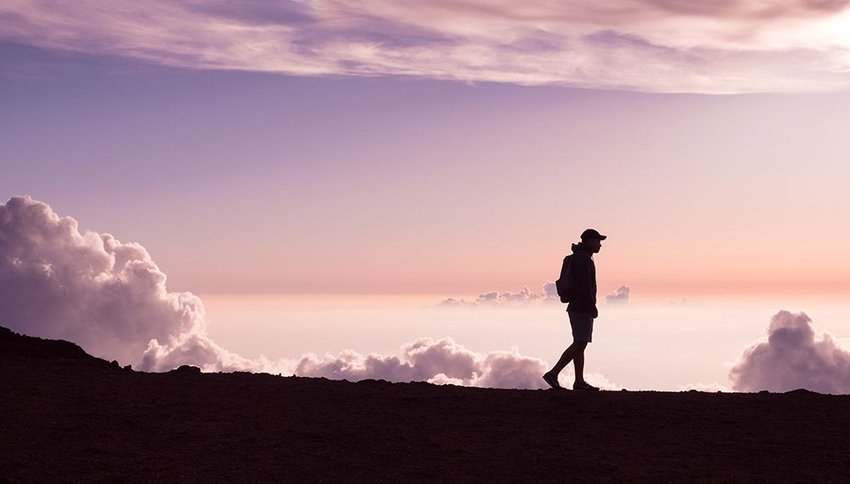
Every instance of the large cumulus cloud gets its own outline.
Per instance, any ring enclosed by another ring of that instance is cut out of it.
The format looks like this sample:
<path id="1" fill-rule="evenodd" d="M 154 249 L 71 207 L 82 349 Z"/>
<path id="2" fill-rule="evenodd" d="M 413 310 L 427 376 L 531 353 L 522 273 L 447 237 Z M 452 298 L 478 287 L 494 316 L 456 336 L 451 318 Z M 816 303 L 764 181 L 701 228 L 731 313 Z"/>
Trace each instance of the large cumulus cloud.
<path id="1" fill-rule="evenodd" d="M 846 35 L 850 22 L 847 0 L 787 0 L 717 1 L 621 0 L 608 1 L 490 0 L 420 1 L 380 0 L 281 0 L 277 2 L 217 0 L 175 2 L 168 0 L 134 2 L 6 0 L 0 4 L 0 39 L 46 48 L 122 56 L 170 66 L 210 69 L 233 69 L 303 75 L 399 75 L 443 79 L 630 89 L 663 92 L 701 92 L 802 91 L 847 88 L 850 83 L 850 42 Z"/>
<path id="2" fill-rule="evenodd" d="M 546 363 L 538 359 L 521 355 L 516 351 L 497 351 L 484 354 L 470 351 L 449 338 L 437 339 L 423 338 L 402 346 L 401 355 L 363 355 L 347 350 L 335 357 L 308 355 L 293 359 L 270 360 L 264 357 L 248 359 L 219 346 L 208 336 L 203 304 L 197 296 L 187 292 L 169 292 L 166 286 L 167 278 L 140 244 L 121 242 L 111 235 L 79 231 L 76 219 L 58 216 L 48 204 L 28 197 L 15 197 L 0 206 L 0 324 L 30 335 L 71 340 L 98 356 L 133 364 L 144 370 L 165 371 L 188 363 L 210 371 L 249 370 L 356 380 L 374 378 L 396 381 L 423 381 L 506 388 L 540 388 Z"/>
<path id="3" fill-rule="evenodd" d="M 141 365 L 142 369 L 159 370 L 190 363 L 209 369 L 246 369 L 254 363 L 221 348 L 207 337 L 203 304 L 198 297 L 186 292 L 167 292 L 166 277 L 140 244 L 121 242 L 111 235 L 92 232 L 80 233 L 77 221 L 70 217 L 60 217 L 45 203 L 26 197 L 15 197 L 0 206 L 0 322 L 20 331 L 39 336 L 72 340 L 97 355 Z"/>
<path id="4" fill-rule="evenodd" d="M 850 353 L 838 346 L 829 334 L 823 334 L 820 338 L 816 338 L 811 319 L 804 313 L 793 313 L 786 311 L 781 311 L 772 317 L 768 330 L 767 340 L 755 344 L 747 350 L 730 372 L 733 389 L 740 391 L 757 391 L 764 390 L 780 392 L 801 388 L 823 393 L 850 393 Z"/>

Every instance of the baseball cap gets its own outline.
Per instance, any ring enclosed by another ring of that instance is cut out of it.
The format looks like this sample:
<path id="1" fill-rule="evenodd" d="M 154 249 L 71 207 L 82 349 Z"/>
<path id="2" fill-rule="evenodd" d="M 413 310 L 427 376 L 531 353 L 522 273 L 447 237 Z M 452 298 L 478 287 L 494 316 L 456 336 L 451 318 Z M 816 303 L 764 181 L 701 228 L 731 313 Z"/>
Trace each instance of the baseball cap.
<path id="1" fill-rule="evenodd" d="M 590 228 L 582 232 L 581 237 L 582 240 L 593 239 L 606 240 L 607 236 L 600 234 L 597 230 Z"/>

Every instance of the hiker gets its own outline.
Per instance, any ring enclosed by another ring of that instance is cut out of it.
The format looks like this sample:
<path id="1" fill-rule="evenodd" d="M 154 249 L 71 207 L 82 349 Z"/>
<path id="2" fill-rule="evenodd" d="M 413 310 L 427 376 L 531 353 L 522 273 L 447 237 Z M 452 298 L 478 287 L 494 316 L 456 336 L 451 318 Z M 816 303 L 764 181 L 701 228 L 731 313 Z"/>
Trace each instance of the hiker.
<path id="1" fill-rule="evenodd" d="M 602 241 L 608 237 L 593 229 L 587 229 L 581 235 L 581 243 L 572 244 L 572 255 L 565 258 L 560 278 L 557 283 L 562 302 L 568 302 L 567 311 L 572 330 L 573 342 L 563 353 L 554 367 L 543 375 L 544 381 L 554 389 L 562 389 L 558 381 L 558 375 L 570 362 L 574 362 L 575 378 L 573 390 L 596 391 L 600 389 L 584 381 L 585 348 L 592 341 L 593 321 L 598 315 L 596 304 L 596 296 L 597 290 L 595 265 L 592 256 L 600 251 Z"/>

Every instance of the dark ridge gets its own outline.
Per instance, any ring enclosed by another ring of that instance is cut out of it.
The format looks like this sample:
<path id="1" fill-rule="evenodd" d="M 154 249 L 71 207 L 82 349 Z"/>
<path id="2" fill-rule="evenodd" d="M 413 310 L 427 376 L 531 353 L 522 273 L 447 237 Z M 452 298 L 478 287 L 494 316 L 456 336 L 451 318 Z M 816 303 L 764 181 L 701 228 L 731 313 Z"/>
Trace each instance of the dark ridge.
<path id="1" fill-rule="evenodd" d="M 785 392 L 787 394 L 797 394 L 801 395 L 810 394 L 819 394 L 816 392 L 804 388 L 801 388 L 797 389 Z"/>
<path id="2" fill-rule="evenodd" d="M 69 341 L 44 339 L 15 333 L 10 329 L 0 326 L 0 351 L 7 357 L 15 356 L 22 358 L 57 359 L 85 361 L 98 364 L 107 362 L 89 355 L 79 346 Z"/>
<path id="3" fill-rule="evenodd" d="M 850 473 L 850 452 L 846 444 L 846 429 L 850 428 L 850 397 L 807 392 L 732 394 L 727 393 L 623 391 L 590 393 L 546 390 L 502 390 L 367 380 L 360 383 L 248 373 L 203 373 L 191 366 L 166 373 L 132 372 L 89 356 L 70 343 L 31 338 L 0 329 L 0 482 L 408 482 L 413 481 L 512 482 L 583 482 L 600 481 L 655 482 L 843 482 Z"/>

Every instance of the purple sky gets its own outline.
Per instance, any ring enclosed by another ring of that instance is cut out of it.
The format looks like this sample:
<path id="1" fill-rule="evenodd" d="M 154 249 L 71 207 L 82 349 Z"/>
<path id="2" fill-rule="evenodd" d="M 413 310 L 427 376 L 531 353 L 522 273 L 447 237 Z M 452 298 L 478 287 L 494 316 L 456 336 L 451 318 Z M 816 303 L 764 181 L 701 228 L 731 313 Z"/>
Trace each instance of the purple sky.
<path id="1" fill-rule="evenodd" d="M 697 3 L 684 10 L 666 2 L 629 0 L 602 9 L 594 4 L 494 3 L 486 10 L 472 0 L 452 3 L 318 2 L 247 3 L 152 3 L 133 13 L 121 2 L 97 9 L 83 1 L 72 10 L 16 0 L 0 8 L 0 106 L 0 156 L 3 199 L 26 193 L 79 220 L 83 227 L 144 244 L 167 274 L 172 288 L 202 293 L 265 292 L 433 293 L 454 296 L 542 287 L 570 242 L 588 225 L 613 235 L 604 249 L 602 288 L 608 293 L 625 284 L 638 294 L 663 293 L 676 297 L 705 292 L 845 292 L 850 283 L 850 262 L 843 254 L 850 243 L 847 152 L 846 39 L 830 35 L 848 19 L 842 2 L 755 2 L 744 9 Z M 807 257 L 788 257 L 811 244 Z M 679 34 L 670 25 L 691 26 Z"/>

